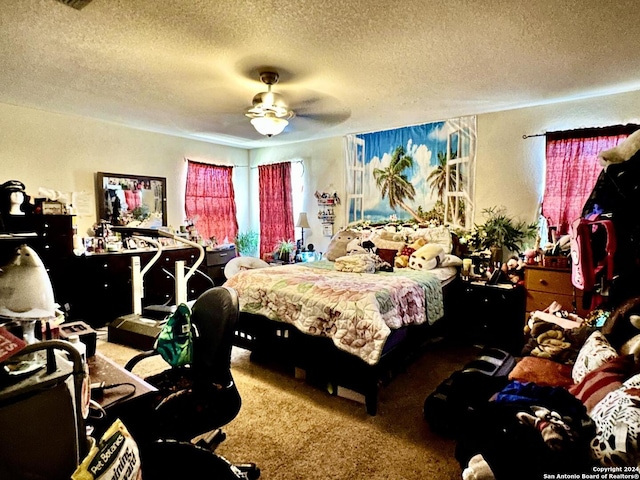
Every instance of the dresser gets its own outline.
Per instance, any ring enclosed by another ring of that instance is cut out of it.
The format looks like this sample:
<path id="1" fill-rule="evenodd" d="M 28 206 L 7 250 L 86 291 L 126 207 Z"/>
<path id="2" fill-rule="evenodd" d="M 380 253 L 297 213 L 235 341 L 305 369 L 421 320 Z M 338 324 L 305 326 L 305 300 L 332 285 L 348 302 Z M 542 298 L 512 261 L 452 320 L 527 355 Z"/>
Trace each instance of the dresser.
<path id="1" fill-rule="evenodd" d="M 132 250 L 109 253 L 94 253 L 75 257 L 72 268 L 75 278 L 75 297 L 71 311 L 71 318 L 83 320 L 94 327 L 101 327 L 120 316 L 132 313 L 133 309 L 132 298 L 131 261 L 134 256 L 140 257 L 140 262 L 142 269 L 156 253 L 155 248 L 147 250 Z M 175 282 L 173 277 L 175 273 L 175 262 L 180 260 L 185 262 L 186 267 L 192 266 L 198 257 L 198 249 L 191 247 L 164 247 L 161 256 L 144 276 L 144 293 L 142 306 L 170 304 L 175 303 Z M 206 274 L 204 261 L 198 269 L 206 275 L 194 274 L 188 281 L 187 300 L 193 300 L 213 285 Z"/>
<path id="2" fill-rule="evenodd" d="M 571 282 L 571 270 L 568 268 L 556 268 L 533 265 L 528 265 L 525 270 L 526 304 L 526 308 L 527 312 L 546 309 L 554 300 L 563 306 L 562 308 L 573 313 L 574 308 L 579 316 L 584 317 L 589 313 L 589 309 L 583 308 L 582 303 L 583 291 L 574 288 Z"/>

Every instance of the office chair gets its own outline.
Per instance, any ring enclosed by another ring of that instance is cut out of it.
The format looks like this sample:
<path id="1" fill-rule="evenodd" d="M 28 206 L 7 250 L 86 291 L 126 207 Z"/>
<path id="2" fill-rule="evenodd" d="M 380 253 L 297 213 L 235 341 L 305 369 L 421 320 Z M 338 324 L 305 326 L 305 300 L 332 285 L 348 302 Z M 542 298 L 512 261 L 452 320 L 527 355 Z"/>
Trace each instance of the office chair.
<path id="1" fill-rule="evenodd" d="M 232 464 L 213 451 L 224 438 L 221 428 L 236 417 L 241 407 L 241 399 L 230 370 L 232 342 L 239 311 L 239 306 L 236 292 L 228 287 L 218 286 L 207 290 L 197 299 L 192 308 L 191 321 L 196 333 L 193 342 L 193 362 L 189 365 L 169 369 L 144 379 L 158 389 L 157 402 L 149 418 L 138 418 L 129 429 L 139 445 L 142 464 L 142 470 L 145 480 L 171 478 L 171 468 L 182 477 L 199 478 L 200 472 L 207 471 L 207 478 L 255 480 L 261 473 L 255 464 Z M 154 350 L 139 354 L 128 362 L 125 368 L 130 371 L 142 360 L 158 353 Z M 203 437 L 196 444 L 191 441 L 197 437 Z M 192 468 L 194 477 L 188 475 Z"/>

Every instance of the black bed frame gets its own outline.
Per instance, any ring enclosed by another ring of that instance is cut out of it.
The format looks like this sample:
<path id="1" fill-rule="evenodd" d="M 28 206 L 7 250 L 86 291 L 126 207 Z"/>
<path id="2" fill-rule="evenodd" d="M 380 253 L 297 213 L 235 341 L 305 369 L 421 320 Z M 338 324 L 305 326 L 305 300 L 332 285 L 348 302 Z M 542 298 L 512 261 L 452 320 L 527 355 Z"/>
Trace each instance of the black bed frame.
<path id="1" fill-rule="evenodd" d="M 329 386 L 329 392 L 336 395 L 338 386 L 343 387 L 362 394 L 365 398 L 366 412 L 376 416 L 379 390 L 423 351 L 429 340 L 446 334 L 447 326 L 452 323 L 449 318 L 444 318 L 432 325 L 409 325 L 393 331 L 391 337 L 387 340 L 387 344 L 378 363 L 371 365 L 358 357 L 337 348 L 330 338 L 302 333 L 293 325 L 268 319 L 259 315 L 241 313 L 235 334 L 234 345 L 252 351 L 252 360 L 270 363 L 275 362 L 292 369 L 298 368 L 305 371 L 307 379 L 313 379 L 313 383 Z M 462 286 L 457 278 L 443 289 L 446 317 L 455 316 L 455 301 L 456 293 Z"/>

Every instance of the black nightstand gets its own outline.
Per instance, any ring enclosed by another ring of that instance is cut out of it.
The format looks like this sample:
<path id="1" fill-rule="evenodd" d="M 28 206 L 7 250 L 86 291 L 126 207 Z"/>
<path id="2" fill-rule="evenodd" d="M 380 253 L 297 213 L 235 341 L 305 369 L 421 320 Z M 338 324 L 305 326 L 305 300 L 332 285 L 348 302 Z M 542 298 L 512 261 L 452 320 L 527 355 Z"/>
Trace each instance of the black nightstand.
<path id="1" fill-rule="evenodd" d="M 523 286 L 519 285 L 514 286 L 507 284 L 489 285 L 485 282 L 462 282 L 460 308 L 460 322 L 465 337 L 474 343 L 479 343 L 486 346 L 504 349 L 515 355 L 520 355 L 524 342 L 525 304 L 526 292 Z"/>
<path id="2" fill-rule="evenodd" d="M 215 248 L 206 252 L 206 260 L 207 272 L 209 276 L 214 282 L 216 285 L 220 285 L 225 282 L 224 269 L 227 263 L 232 259 L 236 257 L 236 251 L 235 246 L 232 245 L 227 247 L 221 247 Z"/>

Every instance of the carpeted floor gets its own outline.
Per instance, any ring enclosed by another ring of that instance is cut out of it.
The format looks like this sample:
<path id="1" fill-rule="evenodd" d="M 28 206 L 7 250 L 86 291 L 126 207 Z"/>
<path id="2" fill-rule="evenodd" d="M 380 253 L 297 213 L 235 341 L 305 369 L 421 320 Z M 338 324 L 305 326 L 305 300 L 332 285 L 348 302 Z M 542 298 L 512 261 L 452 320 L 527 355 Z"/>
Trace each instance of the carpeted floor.
<path id="1" fill-rule="evenodd" d="M 234 348 L 232 360 L 232 371 L 243 401 L 239 415 L 224 428 L 227 438 L 216 451 L 232 462 L 255 462 L 262 471 L 261 479 L 270 480 L 344 479 L 395 480 L 461 479 L 461 469 L 454 457 L 455 442 L 432 433 L 422 415 L 423 402 L 439 383 L 474 357 L 478 351 L 472 347 L 443 344 L 433 345 L 407 369 L 380 391 L 378 415 L 368 416 L 362 403 L 332 395 L 320 388 L 294 378 L 293 374 L 252 362 L 248 351 Z M 122 365 L 137 352 L 126 347 L 99 341 L 98 350 Z M 164 369 L 164 362 L 157 357 L 141 363 L 134 372 L 141 376 Z"/>

